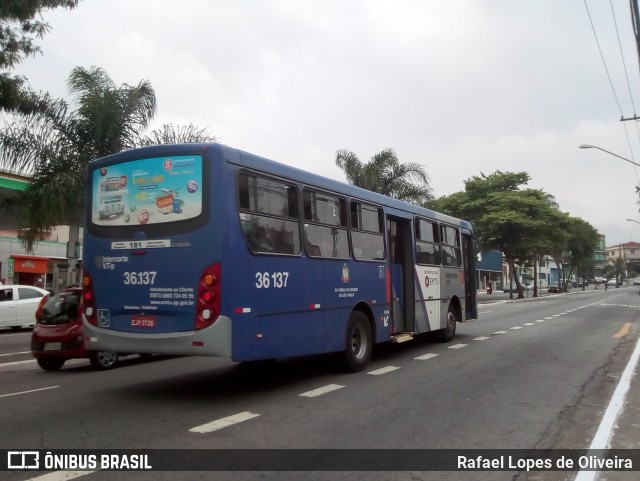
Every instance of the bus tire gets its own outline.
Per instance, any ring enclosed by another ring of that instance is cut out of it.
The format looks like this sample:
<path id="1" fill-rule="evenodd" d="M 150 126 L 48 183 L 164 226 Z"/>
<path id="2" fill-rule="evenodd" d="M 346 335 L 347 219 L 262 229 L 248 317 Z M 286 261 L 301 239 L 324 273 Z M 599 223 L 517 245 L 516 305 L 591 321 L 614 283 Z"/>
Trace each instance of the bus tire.
<path id="1" fill-rule="evenodd" d="M 360 372 L 366 368 L 370 360 L 373 347 L 373 338 L 372 329 L 367 315 L 360 311 L 353 311 L 349 319 L 346 334 L 346 343 L 344 355 L 344 366 L 348 372 Z"/>
<path id="2" fill-rule="evenodd" d="M 450 342 L 454 338 L 456 330 L 457 322 L 458 322 L 457 317 L 455 311 L 450 304 L 447 314 L 447 318 L 446 320 L 447 324 L 445 328 L 441 329 L 441 342 Z"/>

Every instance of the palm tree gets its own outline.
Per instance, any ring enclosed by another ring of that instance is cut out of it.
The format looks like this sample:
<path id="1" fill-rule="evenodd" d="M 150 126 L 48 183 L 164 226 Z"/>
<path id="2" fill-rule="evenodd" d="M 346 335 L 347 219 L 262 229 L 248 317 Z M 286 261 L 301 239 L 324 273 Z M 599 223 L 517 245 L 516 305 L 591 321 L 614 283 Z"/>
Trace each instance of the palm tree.
<path id="1" fill-rule="evenodd" d="M 172 138 L 184 141 L 216 141 L 205 129 L 199 130 L 192 126 L 184 130 L 165 125 L 158 133 L 152 132 L 150 137 L 143 137 L 142 133 L 149 125 L 156 111 L 156 96 L 149 82 L 144 80 L 134 87 L 126 84 L 117 86 L 102 68 L 94 67 L 88 69 L 75 67 L 68 80 L 69 91 L 75 96 L 75 110 L 64 100 L 55 100 L 46 95 L 40 97 L 38 107 L 33 112 L 14 115 L 12 123 L 5 121 L 5 128 L 0 131 L 0 166 L 29 176 L 33 179 L 27 189 L 11 202 L 23 227 L 21 241 L 29 252 L 43 234 L 58 225 L 70 225 L 70 245 L 74 246 L 77 241 L 84 208 L 85 173 L 88 162 L 93 159 L 142 145 L 151 145 L 155 141 Z M 67 255 L 74 258 L 73 251 Z"/>
<path id="2" fill-rule="evenodd" d="M 374 155 L 368 163 L 362 163 L 353 152 L 346 150 L 337 150 L 335 162 L 337 166 L 343 170 L 349 183 L 375 192 L 419 205 L 425 205 L 433 199 L 432 189 L 429 185 L 429 177 L 422 165 L 415 163 L 400 163 L 396 154 L 392 149 L 386 149 Z"/>

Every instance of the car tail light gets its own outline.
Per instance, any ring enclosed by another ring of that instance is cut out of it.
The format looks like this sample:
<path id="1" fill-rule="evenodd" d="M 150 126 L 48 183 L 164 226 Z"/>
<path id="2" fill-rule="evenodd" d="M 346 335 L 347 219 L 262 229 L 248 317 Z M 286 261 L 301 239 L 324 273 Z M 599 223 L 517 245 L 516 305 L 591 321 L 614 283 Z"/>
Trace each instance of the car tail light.
<path id="1" fill-rule="evenodd" d="M 86 319 L 92 324 L 98 326 L 96 305 L 95 304 L 95 300 L 91 278 L 86 269 L 83 273 L 82 286 L 83 289 L 81 303 L 81 308 L 84 312 Z"/>
<path id="2" fill-rule="evenodd" d="M 221 296 L 221 265 L 218 263 L 206 268 L 201 274 L 198 289 L 196 316 L 195 326 L 196 330 L 205 328 L 213 324 L 220 314 Z"/>
<path id="3" fill-rule="evenodd" d="M 44 306 L 48 300 L 50 296 L 51 295 L 45 295 L 40 301 L 36 311 L 35 317 L 37 322 L 41 322 L 42 320 L 42 311 Z"/>

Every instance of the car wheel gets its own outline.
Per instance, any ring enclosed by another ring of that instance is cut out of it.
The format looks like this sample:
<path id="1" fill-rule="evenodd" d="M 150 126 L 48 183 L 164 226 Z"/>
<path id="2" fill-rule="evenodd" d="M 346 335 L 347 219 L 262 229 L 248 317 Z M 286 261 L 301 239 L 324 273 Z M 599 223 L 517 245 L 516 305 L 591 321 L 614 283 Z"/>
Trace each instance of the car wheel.
<path id="1" fill-rule="evenodd" d="M 90 355 L 90 361 L 92 366 L 97 369 L 104 370 L 111 369 L 116 363 L 118 359 L 118 354 L 114 352 L 106 351 L 92 351 Z"/>
<path id="2" fill-rule="evenodd" d="M 370 360 L 373 346 L 373 338 L 372 329 L 367 316 L 362 311 L 354 311 L 350 317 L 346 333 L 346 342 L 343 360 L 344 360 L 343 366 L 349 371 L 354 372 L 359 372 L 366 368 Z"/>
<path id="3" fill-rule="evenodd" d="M 37 358 L 37 362 L 40 367 L 46 371 L 57 371 L 63 366 L 66 361 L 65 359 L 53 358 Z"/>

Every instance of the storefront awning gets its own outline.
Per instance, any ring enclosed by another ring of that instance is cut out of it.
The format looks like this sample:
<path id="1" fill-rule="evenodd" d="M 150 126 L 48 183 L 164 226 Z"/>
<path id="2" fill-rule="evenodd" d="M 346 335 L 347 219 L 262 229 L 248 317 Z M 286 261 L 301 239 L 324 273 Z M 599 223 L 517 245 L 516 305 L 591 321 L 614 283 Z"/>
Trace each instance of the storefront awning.
<path id="1" fill-rule="evenodd" d="M 24 273 L 47 274 L 47 266 L 49 258 L 45 257 L 26 256 L 16 255 L 12 255 L 14 262 L 13 271 L 16 273 Z"/>

